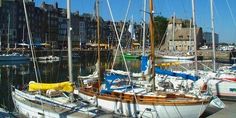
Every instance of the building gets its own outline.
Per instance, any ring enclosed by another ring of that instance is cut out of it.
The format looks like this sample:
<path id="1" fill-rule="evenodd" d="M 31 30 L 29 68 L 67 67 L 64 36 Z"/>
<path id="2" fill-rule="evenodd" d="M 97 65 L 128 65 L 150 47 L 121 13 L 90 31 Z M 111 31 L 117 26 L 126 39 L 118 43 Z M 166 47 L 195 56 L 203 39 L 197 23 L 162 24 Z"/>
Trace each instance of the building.
<path id="1" fill-rule="evenodd" d="M 169 21 L 167 28 L 165 40 L 165 43 L 162 45 L 161 50 L 169 50 L 186 51 L 193 51 L 194 49 L 195 41 L 194 43 L 193 30 L 192 25 L 190 28 L 190 20 L 175 19 L 175 22 L 173 18 L 172 17 Z M 197 48 L 201 47 L 204 43 L 203 37 L 203 33 L 202 28 L 198 27 L 197 27 L 195 31 L 196 33 L 196 37 L 197 41 L 196 42 Z M 175 24 L 172 23 L 176 22 L 175 23 Z"/>
<path id="2" fill-rule="evenodd" d="M 46 43 L 50 44 L 54 48 L 62 48 L 67 46 L 67 13 L 65 8 L 58 8 L 58 3 L 52 4 L 46 4 L 44 1 L 39 7 L 35 6 L 34 0 L 26 0 L 27 13 L 29 20 L 29 24 L 32 35 L 32 39 L 34 43 Z M 0 37 L 2 44 L 3 48 L 7 47 L 7 43 L 9 38 L 9 44 L 13 47 L 15 43 L 23 43 L 21 42 L 29 43 L 28 34 L 28 30 L 26 24 L 25 15 L 23 5 L 21 0 L 0 0 Z M 96 43 L 98 38 L 97 37 L 97 22 L 96 17 L 92 14 L 85 13 L 81 14 L 78 12 L 72 12 L 71 15 L 71 32 L 72 36 L 71 39 L 73 43 L 72 47 L 77 47 L 82 44 L 89 43 Z M 104 21 L 100 16 L 100 37 L 101 43 L 109 44 L 115 46 L 118 44 L 118 41 L 113 22 L 109 21 Z M 123 31 L 122 41 L 123 46 L 127 46 L 127 42 L 130 42 L 131 38 L 130 32 L 128 31 L 129 23 L 125 23 L 125 27 Z M 136 42 L 141 41 L 142 33 L 142 29 L 141 25 L 134 23 L 135 33 Z M 118 34 L 121 34 L 124 22 L 120 21 L 115 23 Z"/>
<path id="3" fill-rule="evenodd" d="M 203 36 L 204 42 L 205 40 L 205 45 L 210 46 L 212 45 L 212 33 L 210 32 L 204 32 Z M 218 45 L 219 43 L 219 36 L 216 32 L 214 35 L 215 35 L 215 44 Z"/>
<path id="4" fill-rule="evenodd" d="M 80 44 L 80 36 L 79 38 L 80 32 L 80 26 L 79 28 L 80 23 L 80 19 L 79 12 L 75 12 L 71 14 L 71 22 L 72 26 L 71 24 L 72 29 L 71 33 L 72 35 L 71 39 L 73 43 L 74 46 L 79 46 Z"/>
<path id="5" fill-rule="evenodd" d="M 10 47 L 16 46 L 15 45 L 15 44 L 23 42 L 29 42 L 28 39 L 28 31 L 26 26 L 25 15 L 23 6 L 22 1 L 16 0 L 3 0 L 0 9 L 0 34 L 2 45 L 2 47 L 6 47 L 9 41 Z M 33 41 L 38 40 L 40 40 L 44 38 L 44 34 L 43 33 L 45 29 L 43 23 L 44 25 L 44 12 L 40 9 L 35 7 L 35 4 L 33 0 L 27 0 L 26 3 L 27 12 L 30 24 L 31 34 L 32 32 Z"/>
<path id="6" fill-rule="evenodd" d="M 46 18 L 47 23 L 43 24 L 47 27 L 45 32 L 46 36 L 46 39 L 49 44 L 52 44 L 50 45 L 54 48 L 57 48 L 58 44 L 58 32 L 59 32 L 58 28 L 59 24 L 58 22 L 59 14 L 58 5 L 57 3 L 53 4 L 55 5 L 47 4 L 44 2 L 43 2 L 40 7 L 46 14 L 45 20 Z"/>

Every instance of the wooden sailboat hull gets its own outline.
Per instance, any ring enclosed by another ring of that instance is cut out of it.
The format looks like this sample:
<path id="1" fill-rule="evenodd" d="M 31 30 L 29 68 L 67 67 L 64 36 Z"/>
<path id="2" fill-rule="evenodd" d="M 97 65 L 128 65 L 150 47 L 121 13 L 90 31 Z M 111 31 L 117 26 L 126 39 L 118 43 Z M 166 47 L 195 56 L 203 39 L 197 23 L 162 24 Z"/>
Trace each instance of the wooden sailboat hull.
<path id="1" fill-rule="evenodd" d="M 82 99 L 86 100 L 91 103 L 99 106 L 103 109 L 127 116 L 136 117 L 159 117 L 163 118 L 168 117 L 175 118 L 182 117 L 195 118 L 200 116 L 204 111 L 208 105 L 208 101 L 194 100 L 192 101 L 189 99 L 182 98 L 183 100 L 173 98 L 169 99 L 161 98 L 155 98 L 147 96 L 148 97 L 141 96 L 137 96 L 137 104 L 134 99 L 132 99 L 133 95 L 125 95 L 125 93 L 111 93 L 115 95 L 97 95 L 94 93 L 81 89 L 78 94 Z M 119 95 L 117 96 L 123 96 L 118 98 L 115 94 Z"/>

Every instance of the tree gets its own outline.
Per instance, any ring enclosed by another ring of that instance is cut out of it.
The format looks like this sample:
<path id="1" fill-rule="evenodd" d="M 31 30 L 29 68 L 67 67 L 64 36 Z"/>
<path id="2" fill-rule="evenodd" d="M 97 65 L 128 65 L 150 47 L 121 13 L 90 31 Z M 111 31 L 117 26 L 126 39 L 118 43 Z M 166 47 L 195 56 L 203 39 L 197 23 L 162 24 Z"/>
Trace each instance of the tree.
<path id="1" fill-rule="evenodd" d="M 154 31 L 155 37 L 155 41 L 154 41 L 156 46 L 160 46 L 165 42 L 165 38 L 163 41 L 161 41 L 162 39 L 165 34 L 167 27 L 168 23 L 168 19 L 166 17 L 160 16 L 155 16 L 154 19 L 154 23 L 155 33 Z M 159 43 L 163 42 L 162 43 L 162 44 Z"/>

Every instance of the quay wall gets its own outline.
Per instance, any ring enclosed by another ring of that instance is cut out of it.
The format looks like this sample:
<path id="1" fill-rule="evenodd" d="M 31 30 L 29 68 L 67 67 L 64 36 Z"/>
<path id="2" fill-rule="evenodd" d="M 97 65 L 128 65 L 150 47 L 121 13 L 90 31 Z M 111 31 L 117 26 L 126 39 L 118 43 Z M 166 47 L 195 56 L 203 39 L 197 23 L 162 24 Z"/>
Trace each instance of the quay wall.
<path id="1" fill-rule="evenodd" d="M 232 57 L 236 57 L 236 50 L 232 51 L 216 51 L 216 61 L 221 62 L 231 63 L 230 62 L 232 63 Z M 202 56 L 203 60 L 208 60 L 212 59 L 213 56 L 211 55 L 213 55 L 212 50 L 198 50 L 198 56 Z"/>

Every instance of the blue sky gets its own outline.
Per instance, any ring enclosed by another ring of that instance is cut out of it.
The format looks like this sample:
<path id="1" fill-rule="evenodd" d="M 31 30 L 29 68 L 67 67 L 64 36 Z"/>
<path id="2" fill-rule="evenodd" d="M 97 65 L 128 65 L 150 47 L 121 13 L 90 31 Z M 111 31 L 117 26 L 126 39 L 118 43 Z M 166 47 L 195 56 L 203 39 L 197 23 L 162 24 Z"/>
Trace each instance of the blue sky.
<path id="1" fill-rule="evenodd" d="M 215 32 L 219 34 L 220 42 L 225 42 L 236 43 L 236 0 L 215 0 L 214 6 L 215 5 L 214 11 L 215 19 Z M 177 18 L 189 19 L 192 17 L 191 0 L 154 0 L 154 9 L 156 14 L 160 14 L 165 17 L 169 18 L 175 13 Z M 210 31 L 211 24 L 210 19 L 210 0 L 195 0 L 196 17 L 196 21 L 197 25 L 202 27 L 204 31 Z M 114 19 L 117 21 L 124 20 L 127 7 L 128 7 L 128 0 L 109 0 L 113 13 Z M 94 13 L 94 6 L 95 0 L 71 0 L 72 4 L 71 3 L 72 11 L 79 11 L 80 14 L 85 13 Z M 129 20 L 133 16 L 136 22 L 140 22 L 142 19 L 143 0 L 132 0 L 128 17 Z M 111 20 L 107 3 L 107 0 L 100 0 L 100 15 L 106 20 Z M 47 3 L 53 4 L 56 2 L 58 2 L 59 7 L 66 8 L 66 0 L 35 0 L 37 7 L 44 1 Z M 232 11 L 230 13 L 229 7 Z"/>

